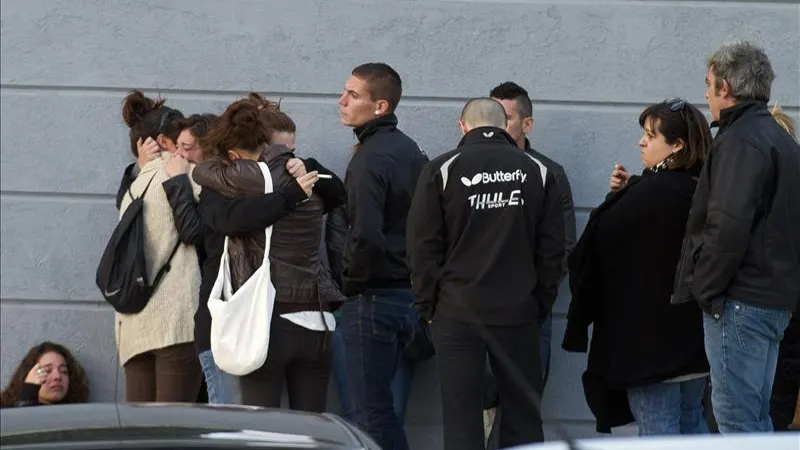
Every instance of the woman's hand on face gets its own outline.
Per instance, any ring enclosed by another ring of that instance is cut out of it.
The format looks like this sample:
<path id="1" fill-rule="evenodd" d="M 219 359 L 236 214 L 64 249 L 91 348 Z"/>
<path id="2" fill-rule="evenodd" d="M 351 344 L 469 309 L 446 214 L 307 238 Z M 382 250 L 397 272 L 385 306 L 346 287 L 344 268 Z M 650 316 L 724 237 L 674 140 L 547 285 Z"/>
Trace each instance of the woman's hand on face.
<path id="1" fill-rule="evenodd" d="M 25 382 L 31 384 L 42 385 L 46 379 L 48 371 L 46 367 L 36 364 L 29 372 L 26 377 Z"/>
<path id="2" fill-rule="evenodd" d="M 307 174 L 307 171 L 304 163 L 301 159 L 297 158 L 293 158 L 288 160 L 286 164 L 286 168 L 289 173 L 295 178 L 299 178 Z"/>
<path id="3" fill-rule="evenodd" d="M 137 141 L 137 148 L 138 156 L 137 161 L 140 169 L 155 158 L 160 153 L 160 147 L 154 139 L 148 137 L 145 141 L 140 137 Z"/>
<path id="4" fill-rule="evenodd" d="M 620 164 L 616 164 L 612 172 L 610 177 L 610 181 L 609 185 L 612 192 L 615 192 L 625 186 L 628 182 L 630 175 L 624 167 Z"/>
<path id="5" fill-rule="evenodd" d="M 318 171 L 312 171 L 301 176 L 296 179 L 302 189 L 305 193 L 307 197 L 311 197 L 314 186 L 318 180 Z"/>
<path id="6" fill-rule="evenodd" d="M 176 154 L 174 154 L 165 165 L 165 170 L 167 174 L 170 178 L 180 175 L 188 173 L 191 166 L 188 160 L 181 156 Z"/>

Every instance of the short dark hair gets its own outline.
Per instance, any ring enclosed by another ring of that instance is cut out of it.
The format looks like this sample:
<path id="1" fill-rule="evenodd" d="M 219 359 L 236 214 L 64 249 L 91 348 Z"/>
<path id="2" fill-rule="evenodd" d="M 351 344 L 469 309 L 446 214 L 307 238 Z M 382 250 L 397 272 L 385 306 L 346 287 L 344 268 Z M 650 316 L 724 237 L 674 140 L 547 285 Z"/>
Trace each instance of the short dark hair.
<path id="1" fill-rule="evenodd" d="M 708 123 L 705 117 L 696 107 L 682 99 L 677 98 L 648 106 L 641 114 L 639 118 L 639 124 L 643 129 L 648 122 L 657 127 L 657 131 L 663 136 L 668 144 L 674 144 L 679 140 L 684 141 L 684 148 L 675 155 L 670 164 L 670 168 L 681 169 L 694 168 L 700 166 L 707 158 L 712 139 Z"/>
<path id="2" fill-rule="evenodd" d="M 389 111 L 393 112 L 397 106 L 402 95 L 402 82 L 398 73 L 386 63 L 365 63 L 353 69 L 352 75 L 367 82 L 369 93 L 373 101 L 384 100 L 389 103 Z"/>
<path id="3" fill-rule="evenodd" d="M 490 97 L 502 100 L 514 100 L 517 105 L 519 114 L 523 118 L 532 117 L 532 103 L 526 90 L 514 82 L 508 81 L 503 83 L 502 83 L 491 90 Z"/>

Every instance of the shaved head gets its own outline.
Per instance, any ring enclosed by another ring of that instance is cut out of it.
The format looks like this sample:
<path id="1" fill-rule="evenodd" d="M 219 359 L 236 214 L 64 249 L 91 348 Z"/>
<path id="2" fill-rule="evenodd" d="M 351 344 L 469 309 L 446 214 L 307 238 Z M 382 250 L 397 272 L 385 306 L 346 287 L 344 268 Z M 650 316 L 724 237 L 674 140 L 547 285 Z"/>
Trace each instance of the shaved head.
<path id="1" fill-rule="evenodd" d="M 465 133 L 475 128 L 482 127 L 493 127 L 505 129 L 507 124 L 506 114 L 502 104 L 495 100 L 490 98 L 476 98 L 468 101 L 462 111 L 461 118 L 462 131 Z"/>

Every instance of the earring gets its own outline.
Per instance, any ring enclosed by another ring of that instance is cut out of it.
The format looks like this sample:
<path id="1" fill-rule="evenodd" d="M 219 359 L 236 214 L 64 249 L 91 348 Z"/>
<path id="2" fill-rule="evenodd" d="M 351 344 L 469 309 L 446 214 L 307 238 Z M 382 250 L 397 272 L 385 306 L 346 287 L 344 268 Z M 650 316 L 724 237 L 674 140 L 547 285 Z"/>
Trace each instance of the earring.
<path id="1" fill-rule="evenodd" d="M 380 114 L 380 111 L 378 110 L 376 110 L 374 114 L 376 115 L 376 116 Z"/>

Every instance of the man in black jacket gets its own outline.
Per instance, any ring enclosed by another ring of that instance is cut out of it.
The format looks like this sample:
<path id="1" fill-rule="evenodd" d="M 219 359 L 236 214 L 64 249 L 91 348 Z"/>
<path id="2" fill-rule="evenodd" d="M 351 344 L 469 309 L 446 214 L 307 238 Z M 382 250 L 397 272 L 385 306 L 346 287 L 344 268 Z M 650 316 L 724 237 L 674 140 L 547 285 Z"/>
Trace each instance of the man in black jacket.
<path id="1" fill-rule="evenodd" d="M 402 93 L 401 78 L 391 67 L 382 63 L 367 63 L 354 69 L 339 100 L 341 122 L 353 129 L 358 142 L 346 173 L 347 209 L 349 228 L 343 258 L 342 291 L 350 299 L 341 307 L 342 326 L 352 399 L 358 411 L 359 425 L 376 440 L 384 450 L 406 450 L 408 445 L 403 427 L 393 408 L 393 400 L 390 388 L 401 353 L 413 337 L 418 318 L 414 310 L 409 271 L 406 261 L 406 220 L 418 177 L 428 159 L 413 140 L 398 129 L 394 112 Z"/>
<path id="2" fill-rule="evenodd" d="M 539 312 L 549 310 L 555 300 L 564 257 L 564 223 L 557 189 L 547 189 L 556 181 L 547 167 L 530 155 L 520 151 L 505 130 L 506 116 L 502 105 L 493 99 L 483 98 L 469 101 L 462 112 L 461 127 L 464 136 L 457 148 L 433 160 L 425 169 L 420 177 L 408 221 L 408 248 L 416 307 L 422 317 L 430 322 L 442 384 L 441 388 L 445 450 L 484 449 L 484 437 L 481 414 L 484 365 L 488 353 L 504 408 L 503 426 L 500 435 L 500 447 L 509 447 L 543 440 L 541 418 L 536 403 L 530 400 L 530 390 L 541 393 L 541 367 L 539 355 Z M 518 369 L 526 382 L 521 385 L 512 375 Z"/>
<path id="3" fill-rule="evenodd" d="M 533 156 L 539 161 L 544 164 L 553 175 L 555 180 L 554 186 L 559 194 L 565 225 L 564 243 L 566 250 L 560 283 L 566 277 L 567 271 L 566 258 L 576 242 L 576 219 L 570 183 L 563 166 L 534 149 L 526 135 L 533 130 L 534 121 L 532 115 L 532 103 L 526 90 L 514 82 L 504 82 L 491 90 L 490 97 L 498 101 L 504 107 L 508 123 L 506 129 L 518 147 Z M 552 335 L 552 316 L 551 311 L 543 311 L 540 315 L 541 322 L 540 339 L 540 345 L 543 374 L 543 386 L 546 385 L 549 372 L 550 350 Z"/>
<path id="4" fill-rule="evenodd" d="M 712 404 L 721 433 L 770 431 L 769 400 L 776 368 L 779 344 L 800 296 L 800 169 L 800 148 L 790 135 L 772 118 L 767 108 L 774 72 L 764 51 L 746 42 L 738 42 L 721 47 L 708 61 L 706 96 L 715 125 L 719 127 L 697 187 L 688 221 L 681 259 L 677 268 L 673 304 L 695 300 L 704 311 L 705 346 L 711 369 Z"/>

